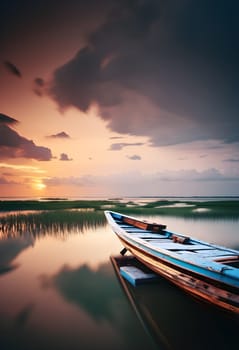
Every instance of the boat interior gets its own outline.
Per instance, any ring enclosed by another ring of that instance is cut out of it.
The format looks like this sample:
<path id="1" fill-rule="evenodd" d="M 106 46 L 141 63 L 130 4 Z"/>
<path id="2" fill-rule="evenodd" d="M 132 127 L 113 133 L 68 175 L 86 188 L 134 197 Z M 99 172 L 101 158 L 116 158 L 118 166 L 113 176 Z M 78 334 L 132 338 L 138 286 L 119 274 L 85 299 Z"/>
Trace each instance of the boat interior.
<path id="1" fill-rule="evenodd" d="M 194 257 L 203 258 L 226 265 L 231 266 L 235 268 L 239 268 L 239 256 L 237 252 L 223 247 L 220 247 L 192 239 L 188 237 L 170 232 L 166 230 L 166 225 L 163 225 L 155 223 L 149 223 L 146 221 L 142 221 L 128 217 L 118 217 L 114 217 L 116 223 L 128 233 L 132 234 L 133 237 L 140 239 L 155 247 L 157 247 L 176 252 L 182 256 L 192 254 Z"/>

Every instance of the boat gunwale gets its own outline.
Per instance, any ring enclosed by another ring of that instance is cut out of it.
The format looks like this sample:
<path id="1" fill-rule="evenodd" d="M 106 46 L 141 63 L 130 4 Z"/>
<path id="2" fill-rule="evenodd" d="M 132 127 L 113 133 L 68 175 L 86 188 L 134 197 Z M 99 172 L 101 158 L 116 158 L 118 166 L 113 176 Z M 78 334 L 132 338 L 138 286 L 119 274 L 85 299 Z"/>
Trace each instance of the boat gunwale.
<path id="1" fill-rule="evenodd" d="M 130 241 L 124 241 L 125 240 L 120 236 L 118 236 L 121 242 L 123 241 L 127 244 L 127 245 L 131 245 L 135 250 L 141 251 L 141 254 L 143 254 L 147 256 L 153 260 L 158 261 L 162 264 L 169 267 L 170 268 L 182 273 L 190 277 L 192 277 L 198 280 L 203 281 L 212 285 L 218 288 L 220 287 L 222 289 L 235 294 L 238 295 L 238 287 L 234 284 L 230 284 L 224 281 L 212 278 L 212 277 L 207 275 L 204 273 L 200 273 L 197 271 L 193 271 L 186 268 L 182 266 L 174 264 L 167 259 L 167 260 L 164 259 L 151 254 L 147 252 L 139 247 L 137 247 L 129 242 Z M 142 262 L 142 259 L 139 260 Z M 136 255 L 134 256 L 138 258 Z M 146 262 L 145 263 L 147 266 Z"/>
<path id="2" fill-rule="evenodd" d="M 197 255 L 197 263 L 189 259 L 189 256 L 187 256 L 187 260 L 184 255 L 192 255 L 187 253 L 183 255 L 180 255 L 176 252 L 154 246 L 151 242 L 143 242 L 141 238 L 135 237 L 129 233 L 117 223 L 112 216 L 112 214 L 116 214 L 117 216 L 124 217 L 124 216 L 129 217 L 129 216 L 114 212 L 110 211 L 106 211 L 106 215 L 111 218 L 110 219 L 112 226 L 112 228 L 115 227 L 116 234 L 121 238 L 125 237 L 125 242 L 128 243 L 130 242 L 133 247 L 137 246 L 142 251 L 157 259 L 163 260 L 161 262 L 168 263 L 176 268 L 180 268 L 187 271 L 191 274 L 193 273 L 202 276 L 206 276 L 208 279 L 216 281 L 221 284 L 222 283 L 226 286 L 231 286 L 232 288 L 239 288 L 239 275 L 234 276 L 227 273 L 229 271 L 239 272 L 239 269 L 228 265 L 224 264 L 220 261 L 215 261 L 211 259 L 203 258 Z M 238 251 L 229 249 L 219 246 L 205 242 L 204 241 L 190 238 L 190 241 L 200 243 L 206 246 L 222 250 L 239 254 Z"/>

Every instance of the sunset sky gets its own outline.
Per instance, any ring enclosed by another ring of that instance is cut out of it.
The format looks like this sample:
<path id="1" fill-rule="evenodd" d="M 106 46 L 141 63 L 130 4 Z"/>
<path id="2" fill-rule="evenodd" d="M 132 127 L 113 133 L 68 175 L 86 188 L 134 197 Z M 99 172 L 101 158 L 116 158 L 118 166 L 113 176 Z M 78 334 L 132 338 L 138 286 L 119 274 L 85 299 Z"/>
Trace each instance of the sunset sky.
<path id="1" fill-rule="evenodd" d="M 69 0 L 65 1 L 25 0 L 1 0 L 0 6 L 0 196 L 28 196 L 32 197 L 141 196 L 239 195 L 239 5 L 237 1 L 180 0 Z"/>

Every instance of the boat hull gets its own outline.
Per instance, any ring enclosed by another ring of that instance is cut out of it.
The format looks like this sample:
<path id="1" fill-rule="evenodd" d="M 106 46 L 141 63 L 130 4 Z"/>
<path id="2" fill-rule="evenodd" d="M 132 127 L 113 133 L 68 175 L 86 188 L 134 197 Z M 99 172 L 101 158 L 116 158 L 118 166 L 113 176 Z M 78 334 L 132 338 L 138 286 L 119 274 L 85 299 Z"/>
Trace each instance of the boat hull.
<path id="1" fill-rule="evenodd" d="M 118 238 L 126 249 L 132 253 L 140 262 L 144 264 L 153 271 L 167 279 L 172 283 L 176 285 L 188 293 L 198 298 L 216 306 L 234 313 L 239 313 L 239 295 L 226 290 L 223 288 L 214 284 L 214 281 L 205 281 L 202 276 L 198 275 L 192 277 L 192 274 L 183 272 L 176 267 L 170 266 L 163 261 L 148 253 L 134 246 L 117 234 Z"/>
<path id="2" fill-rule="evenodd" d="M 239 251 L 215 245 L 168 231 L 165 225 L 155 223 L 151 223 L 118 213 L 106 211 L 105 215 L 112 229 L 118 237 L 124 247 L 122 254 L 127 250 L 141 262 L 153 271 L 162 276 L 188 293 L 209 303 L 231 312 L 239 314 Z"/>
<path id="3" fill-rule="evenodd" d="M 145 265 L 138 262 L 133 256 L 128 254 L 125 256 L 111 256 L 110 258 L 119 281 L 133 309 L 144 329 L 155 342 L 156 347 L 165 350 L 180 349 L 189 350 L 213 349 L 222 350 L 233 349 L 237 343 L 238 335 L 238 320 L 237 315 L 226 313 L 218 308 L 209 308 L 206 303 L 195 302 L 193 298 L 189 298 L 186 293 L 181 292 L 179 288 L 173 288 L 165 278 L 159 278 L 153 283 L 147 281 L 136 288 L 129 280 L 124 278 L 121 272 L 122 267 L 127 266 L 135 266 L 143 271 Z"/>

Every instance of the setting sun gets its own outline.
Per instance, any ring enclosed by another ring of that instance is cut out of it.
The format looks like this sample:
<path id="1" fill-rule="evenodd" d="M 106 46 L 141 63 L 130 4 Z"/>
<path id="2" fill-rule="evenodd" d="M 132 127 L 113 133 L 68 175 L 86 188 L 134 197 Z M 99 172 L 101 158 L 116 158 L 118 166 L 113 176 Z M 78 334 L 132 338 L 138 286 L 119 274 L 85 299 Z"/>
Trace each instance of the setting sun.
<path id="1" fill-rule="evenodd" d="M 34 184 L 34 188 L 38 190 L 42 190 L 46 188 L 46 185 L 42 183 L 38 182 L 40 183 L 36 183 Z"/>
<path id="2" fill-rule="evenodd" d="M 238 2 L 221 6 L 215 11 L 210 1 L 169 1 L 163 2 L 163 17 L 161 1 L 153 0 L 60 1 L 56 2 L 31 1 L 24 2 L 2 0 L 0 4 L 1 30 L 5 36 L 0 36 L 1 50 L 0 75 L 0 196 L 38 197 L 39 193 L 45 197 L 83 197 L 186 196 L 238 196 L 239 182 L 238 86 L 239 74 L 237 54 L 239 50 Z M 206 24 L 202 26 L 197 13 L 203 14 Z"/>

